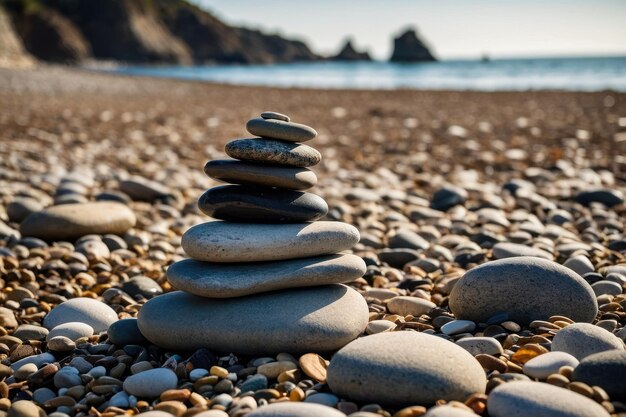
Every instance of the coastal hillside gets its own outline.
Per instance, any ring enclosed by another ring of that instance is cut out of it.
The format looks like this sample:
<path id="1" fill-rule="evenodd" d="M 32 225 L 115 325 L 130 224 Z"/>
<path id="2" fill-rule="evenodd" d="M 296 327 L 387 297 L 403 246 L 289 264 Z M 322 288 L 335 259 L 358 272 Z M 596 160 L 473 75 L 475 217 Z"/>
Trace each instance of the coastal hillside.
<path id="1" fill-rule="evenodd" d="M 106 60 L 123 62 L 156 64 L 227 63 L 252 64 L 318 60 L 318 56 L 311 51 L 305 43 L 254 30 L 229 26 L 207 12 L 183 0 L 118 0 L 96 1 L 68 0 L 0 0 L 0 5 L 7 13 L 10 21 L 25 50 L 39 60 L 74 64 L 90 60 Z"/>

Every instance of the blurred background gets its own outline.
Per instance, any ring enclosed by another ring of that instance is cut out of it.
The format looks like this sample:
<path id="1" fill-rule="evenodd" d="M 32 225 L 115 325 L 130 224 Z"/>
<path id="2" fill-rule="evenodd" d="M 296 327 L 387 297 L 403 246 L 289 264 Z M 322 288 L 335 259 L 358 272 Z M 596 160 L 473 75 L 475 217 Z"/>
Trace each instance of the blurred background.
<path id="1" fill-rule="evenodd" d="M 493 1 L 396 1 L 383 4 L 373 1 L 321 0 L 315 2 L 228 0 L 0 0 L 0 66 L 29 66 L 35 61 L 67 64 L 124 73 L 186 78 L 230 83 L 290 87 L 365 88 L 383 89 L 398 88 L 476 90 L 513 90 L 546 89 L 597 91 L 605 89 L 626 91 L 626 2 L 618 0 Z"/>

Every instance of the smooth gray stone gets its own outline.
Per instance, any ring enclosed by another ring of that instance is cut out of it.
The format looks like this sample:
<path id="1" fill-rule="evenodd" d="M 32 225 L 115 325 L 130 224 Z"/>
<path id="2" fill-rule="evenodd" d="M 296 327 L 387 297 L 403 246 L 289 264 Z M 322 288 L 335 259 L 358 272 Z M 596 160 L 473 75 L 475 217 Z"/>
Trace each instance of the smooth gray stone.
<path id="1" fill-rule="evenodd" d="M 523 325 L 535 320 L 544 320 L 553 315 L 563 315 L 575 321 L 590 322 L 594 320 L 598 311 L 598 307 L 595 295 L 589 284 L 575 272 L 554 262 L 536 257 L 514 257 L 485 263 L 468 271 L 454 286 L 450 295 L 449 306 L 456 318 L 484 322 L 496 314 L 506 312 L 511 320 Z"/>
<path id="2" fill-rule="evenodd" d="M 552 347 L 552 351 L 560 351 L 569 353 L 580 360 L 592 354 L 609 350 L 624 350 L 624 343 L 616 336 L 610 332 L 598 326 L 588 323 L 574 323 L 558 331 L 553 338 Z"/>
<path id="3" fill-rule="evenodd" d="M 386 332 L 360 338 L 350 343 L 333 356 L 327 371 L 327 383 L 334 394 L 359 402 L 387 404 L 396 406 L 420 404 L 425 405 L 433 404 L 438 400 L 454 400 L 463 401 L 471 394 L 485 392 L 486 384 L 485 372 L 477 360 L 469 353 L 453 343 L 436 336 L 415 332 Z"/>
<path id="4" fill-rule="evenodd" d="M 366 271 L 366 265 L 360 257 L 349 254 L 338 254 L 325 256 L 281 261 L 253 263 L 225 264 L 208 263 L 189 259 L 176 262 L 168 268 L 167 275 L 169 282 L 177 289 L 191 293 L 199 296 L 213 298 L 229 298 L 282 289 L 300 287 L 305 287 L 348 282 L 353 281 L 363 276 Z"/>
<path id="5" fill-rule="evenodd" d="M 44 340 L 50 331 L 44 327 L 34 325 L 26 324 L 22 324 L 16 329 L 12 335 L 13 337 L 17 337 L 23 341 L 30 340 Z"/>
<path id="6" fill-rule="evenodd" d="M 33 198 L 29 197 L 17 197 L 12 201 L 6 205 L 6 211 L 10 221 L 19 223 L 31 214 L 39 211 L 44 208 L 42 204 L 37 200 Z"/>
<path id="7" fill-rule="evenodd" d="M 572 381 L 580 381 L 592 386 L 599 386 L 604 389 L 613 401 L 617 401 L 626 402 L 626 351 L 622 350 L 611 350 L 593 354 L 585 357 L 575 369 L 572 376 Z"/>
<path id="8" fill-rule="evenodd" d="M 296 123 L 288 121 L 280 120 L 274 118 L 268 119 L 261 117 L 248 120 L 245 128 L 253 135 L 269 138 L 283 140 L 293 142 L 305 142 L 313 139 L 317 136 L 317 132 L 312 128 L 303 124 Z"/>
<path id="9" fill-rule="evenodd" d="M 172 193 L 167 186 L 156 181 L 154 181 L 138 176 L 134 176 L 120 182 L 119 185 L 120 190 L 131 198 L 136 201 L 145 201 L 150 202 L 166 197 Z"/>
<path id="10" fill-rule="evenodd" d="M 281 352 L 297 353 L 333 351 L 345 345 L 363 332 L 367 324 L 369 315 L 366 302 L 357 291 L 340 284 L 284 290 L 231 299 L 212 299 L 199 297 L 179 291 L 169 293 L 152 299 L 143 306 L 138 317 L 139 328 L 144 336 L 153 343 L 167 349 L 189 350 L 207 348 L 213 351 L 252 355 L 275 355 Z"/>
<path id="11" fill-rule="evenodd" d="M 404 249 L 400 248 L 396 249 L 390 249 L 386 248 L 378 251 L 378 257 L 381 262 L 385 262 L 392 267 L 396 268 L 401 269 L 408 263 L 417 260 L 420 254 L 415 250 L 411 249 Z"/>
<path id="12" fill-rule="evenodd" d="M 88 234 L 123 234 L 135 225 L 136 219 L 134 212 L 123 204 L 112 202 L 95 202 L 80 204 L 70 204 L 50 207 L 39 212 L 29 215 L 20 225 L 20 231 L 23 236 L 32 236 L 47 240 L 72 240 Z"/>
<path id="13" fill-rule="evenodd" d="M 565 352 L 555 351 L 551 351 L 533 358 L 524 364 L 523 369 L 524 374 L 536 379 L 546 379 L 549 375 L 557 373 L 562 366 L 570 366 L 575 369 L 580 362 L 575 357 Z"/>
<path id="14" fill-rule="evenodd" d="M 571 269 L 583 277 L 587 273 L 596 271 L 592 263 L 587 256 L 583 255 L 577 255 L 566 260 L 563 264 L 567 268 Z"/>
<path id="15" fill-rule="evenodd" d="M 494 259 L 502 259 L 514 257 L 527 256 L 537 257 L 549 260 L 553 260 L 554 259 L 553 255 L 548 252 L 541 249 L 521 244 L 506 242 L 501 242 L 494 245 L 493 250 Z"/>
<path id="16" fill-rule="evenodd" d="M 585 191 L 578 193 L 575 198 L 577 202 L 584 205 L 588 205 L 592 203 L 601 203 L 608 207 L 611 207 L 620 204 L 624 204 L 624 196 L 622 192 L 618 190 L 604 189 L 593 190 Z"/>
<path id="17" fill-rule="evenodd" d="M 397 233 L 389 239 L 389 248 L 394 249 L 401 249 L 399 248 L 418 250 L 426 250 L 430 246 L 429 242 L 417 233 L 409 230 L 407 231 L 401 231 Z"/>
<path id="18" fill-rule="evenodd" d="M 273 119 L 280 120 L 288 122 L 290 121 L 290 117 L 281 113 L 270 111 L 264 111 L 266 112 L 262 112 L 260 116 L 264 119 Z"/>
<path id="19" fill-rule="evenodd" d="M 47 342 L 54 337 L 60 336 L 64 336 L 73 341 L 75 341 L 82 337 L 88 337 L 94 335 L 94 329 L 89 325 L 85 323 L 77 322 L 68 322 L 58 325 L 51 329 L 46 338 Z"/>
<path id="20" fill-rule="evenodd" d="M 257 409 L 246 415 L 246 417 L 346 417 L 345 414 L 338 410 L 324 405 L 301 402 L 282 402 L 280 403 L 275 403 L 260 407 Z"/>
<path id="21" fill-rule="evenodd" d="M 434 193 L 430 204 L 430 208 L 441 211 L 445 211 L 457 205 L 463 204 L 468 199 L 468 194 L 466 190 L 460 187 L 452 185 L 448 185 L 441 188 Z"/>
<path id="22" fill-rule="evenodd" d="M 167 368 L 156 368 L 147 370 L 130 376 L 124 380 L 123 387 L 125 392 L 140 398 L 153 398 L 157 397 L 163 392 L 177 387 L 178 379 L 175 373 L 171 370 Z"/>
<path id="23" fill-rule="evenodd" d="M 87 324 L 93 328 L 94 332 L 98 333 L 107 329 L 114 322 L 118 320 L 117 314 L 112 308 L 100 301 L 90 298 L 81 297 L 68 300 L 58 305 L 49 312 L 43 319 L 43 325 L 50 330 L 61 324 L 72 322 L 79 322 Z"/>
<path id="24" fill-rule="evenodd" d="M 225 185 L 212 188 L 206 191 L 198 200 L 198 206 L 202 212 L 213 218 L 234 222 L 273 223 L 296 223 L 319 220 L 328 213 L 328 204 L 320 197 L 311 193 L 258 186 L 232 185 Z"/>
<path id="25" fill-rule="evenodd" d="M 326 221 L 277 225 L 267 224 L 234 223 L 219 221 L 213 221 L 194 226 L 184 233 L 181 243 L 184 250 L 192 258 L 203 261 L 214 262 L 252 262 L 282 260 L 316 256 L 337 253 L 350 248 L 358 242 L 360 237 L 357 228 L 345 223 Z"/>
<path id="26" fill-rule="evenodd" d="M 137 318 L 128 318 L 126 319 L 118 320 L 109 326 L 107 333 L 110 343 L 120 346 L 133 345 L 144 345 L 147 341 L 138 328 Z"/>
<path id="27" fill-rule="evenodd" d="M 594 292 L 598 296 L 604 295 L 606 294 L 614 296 L 620 295 L 622 292 L 622 286 L 616 282 L 605 280 L 601 280 L 596 282 L 591 285 Z"/>
<path id="28" fill-rule="evenodd" d="M 231 157 L 237 159 L 250 162 L 291 166 L 298 167 L 309 167 L 318 164 L 321 160 L 321 154 L 312 147 L 302 144 L 291 143 L 278 140 L 259 138 L 254 138 L 250 139 L 240 139 L 234 140 L 226 144 L 225 149 L 226 154 Z"/>
<path id="29" fill-rule="evenodd" d="M 132 297 L 138 296 L 139 295 L 147 299 L 149 299 L 155 296 L 163 293 L 163 290 L 159 284 L 153 279 L 142 275 L 138 275 L 131 278 L 127 281 L 122 284 L 122 290 Z"/>
<path id="30" fill-rule="evenodd" d="M 312 171 L 306 168 L 302 168 L 283 166 L 275 166 L 249 163 L 236 160 L 214 160 L 208 162 L 204 168 L 204 172 L 210 177 L 216 180 L 234 184 L 257 185 L 297 190 L 305 190 L 316 185 L 318 180 L 316 174 Z"/>
<path id="31" fill-rule="evenodd" d="M 593 400 L 569 390 L 545 383 L 528 381 L 513 381 L 498 386 L 489 394 L 487 406 L 491 417 L 602 417 L 609 417 L 609 413 L 599 404 Z"/>
<path id="32" fill-rule="evenodd" d="M 428 411 L 423 417 L 478 417 L 475 413 L 457 407 L 446 405 L 441 406 L 437 406 L 430 409 Z"/>

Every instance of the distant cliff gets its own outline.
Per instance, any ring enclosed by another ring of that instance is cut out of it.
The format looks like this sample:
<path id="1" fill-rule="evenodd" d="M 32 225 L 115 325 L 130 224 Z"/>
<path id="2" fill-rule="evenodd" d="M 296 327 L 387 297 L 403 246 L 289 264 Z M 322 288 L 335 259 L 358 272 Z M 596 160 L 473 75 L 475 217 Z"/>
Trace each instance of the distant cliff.
<path id="1" fill-rule="evenodd" d="M 18 35 L 16 34 L 15 29 L 9 17 L 2 7 L 0 5 L 0 67 L 28 67 L 33 65 L 34 61 L 30 55 L 25 50 L 22 42 Z"/>
<path id="2" fill-rule="evenodd" d="M 435 57 L 431 53 L 428 48 L 419 38 L 415 30 L 413 29 L 409 29 L 396 38 L 394 40 L 394 46 L 393 53 L 390 59 L 391 62 L 409 62 L 432 61 L 436 61 Z"/>
<path id="3" fill-rule="evenodd" d="M 179 64 L 202 63 L 264 63 L 308 61 L 320 59 L 303 42 L 244 28 L 230 27 L 207 12 L 183 0 L 0 0 L 0 4 L 10 17 L 10 22 L 26 50 L 36 58 L 45 61 L 69 63 L 79 63 L 90 59 L 118 61 L 132 63 L 170 63 Z"/>

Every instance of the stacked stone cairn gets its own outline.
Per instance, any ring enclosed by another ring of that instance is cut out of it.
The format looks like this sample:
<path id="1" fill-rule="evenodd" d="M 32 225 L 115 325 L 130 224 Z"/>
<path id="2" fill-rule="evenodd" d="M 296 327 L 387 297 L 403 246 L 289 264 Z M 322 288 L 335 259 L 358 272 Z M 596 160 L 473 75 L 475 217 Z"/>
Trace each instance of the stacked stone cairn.
<path id="1" fill-rule="evenodd" d="M 143 306 L 138 318 L 139 327 L 144 336 L 155 344 L 168 349 L 190 350 L 204 347 L 215 351 L 251 355 L 335 351 L 363 333 L 368 321 L 368 309 L 362 295 L 341 283 L 353 281 L 365 273 L 365 264 L 360 257 L 342 252 L 359 242 L 359 231 L 352 226 L 341 222 L 319 220 L 327 214 L 328 206 L 320 196 L 303 191 L 317 184 L 316 174 L 307 168 L 321 162 L 320 152 L 302 143 L 316 138 L 317 132 L 306 125 L 290 122 L 289 117 L 275 112 L 265 112 L 247 123 L 247 131 L 259 137 L 233 140 L 226 145 L 226 154 L 235 159 L 209 161 L 204 170 L 210 178 L 232 184 L 211 188 L 199 198 L 199 209 L 216 220 L 191 227 L 182 237 L 182 247 L 191 258 L 174 263 L 167 271 L 168 280 L 178 290 L 152 299 Z"/>

